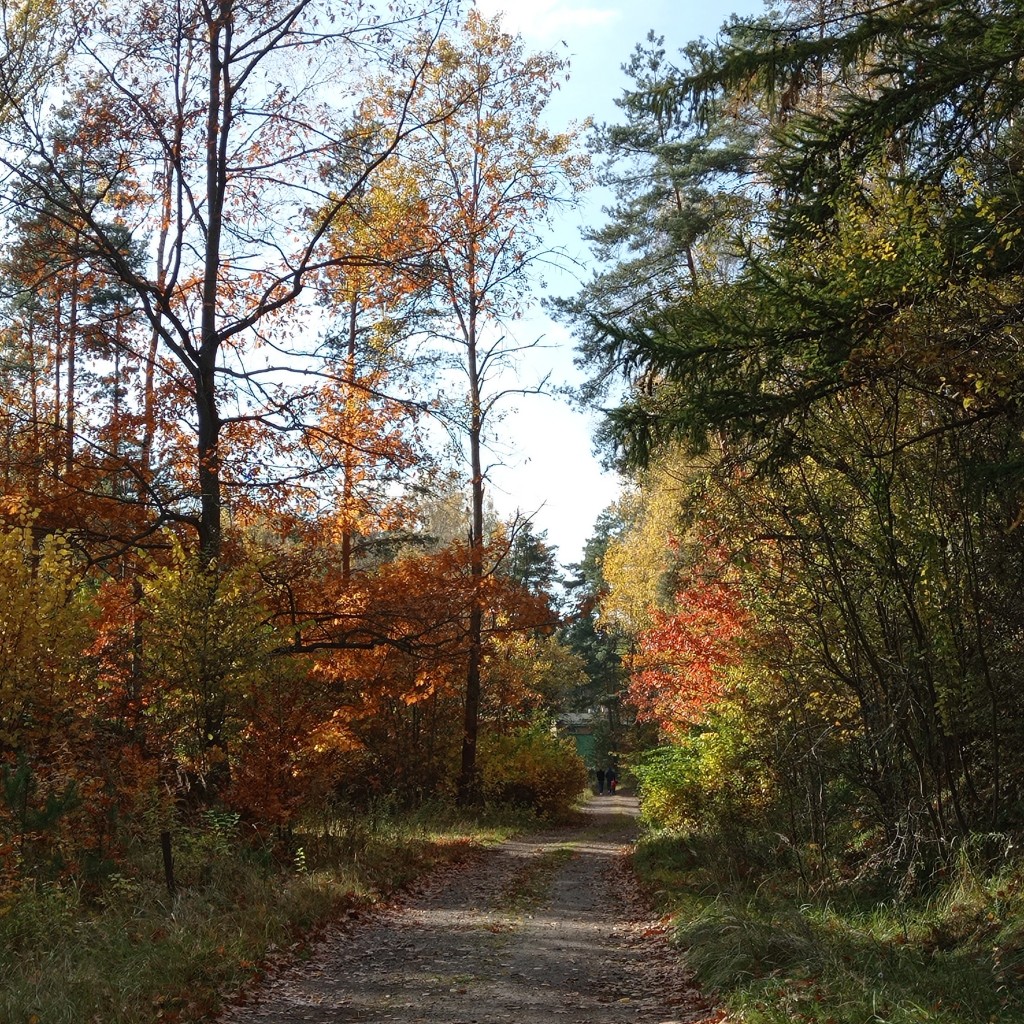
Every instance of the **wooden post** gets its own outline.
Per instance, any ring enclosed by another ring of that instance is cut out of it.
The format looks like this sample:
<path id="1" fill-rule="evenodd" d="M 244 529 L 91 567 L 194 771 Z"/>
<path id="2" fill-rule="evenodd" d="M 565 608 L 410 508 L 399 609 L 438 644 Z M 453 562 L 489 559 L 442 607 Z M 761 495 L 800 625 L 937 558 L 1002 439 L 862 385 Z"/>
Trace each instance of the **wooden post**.
<path id="1" fill-rule="evenodd" d="M 169 893 L 173 897 L 176 893 L 176 888 L 173 869 L 173 860 L 171 844 L 171 835 L 169 831 L 161 831 L 160 836 L 166 885 Z"/>

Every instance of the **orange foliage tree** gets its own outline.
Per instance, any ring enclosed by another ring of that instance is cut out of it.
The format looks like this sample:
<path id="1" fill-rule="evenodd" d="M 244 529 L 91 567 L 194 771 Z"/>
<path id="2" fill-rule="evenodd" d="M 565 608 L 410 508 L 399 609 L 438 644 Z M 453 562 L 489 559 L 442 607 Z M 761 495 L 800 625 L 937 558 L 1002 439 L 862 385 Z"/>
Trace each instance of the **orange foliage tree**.
<path id="1" fill-rule="evenodd" d="M 263 825 L 284 826 L 313 801 L 395 788 L 411 795 L 453 790 L 480 714 L 500 732 L 549 698 L 561 663 L 544 635 L 554 619 L 545 599 L 497 572 L 503 541 L 485 538 L 481 454 L 487 378 L 515 354 L 484 339 L 482 325 L 517 313 L 534 222 L 573 163 L 568 137 L 545 133 L 536 122 L 563 64 L 549 55 L 530 60 L 517 41 L 472 14 L 460 39 L 437 39 L 448 12 L 394 8 L 391 29 L 367 20 L 361 5 L 295 0 L 262 4 L 111 4 L 95 12 L 74 0 L 53 14 L 70 50 L 35 89 L 4 97 L 19 116 L 0 119 L 0 154 L 17 243 L 4 261 L 3 360 L 3 517 L 23 531 L 0 542 L 6 617 L 0 624 L 0 769 L 12 785 L 37 785 L 39 803 L 64 793 L 79 852 L 115 859 L 137 831 L 165 828 L 178 814 L 218 800 Z M 429 406 L 413 390 L 406 341 L 461 319 L 457 344 L 469 347 L 473 511 L 468 542 L 416 546 L 408 474 L 420 464 L 417 417 Z M 481 188 L 477 208 L 442 190 L 445 162 Z M 377 58 L 388 76 L 366 101 L 364 67 Z M 58 122 L 34 116 L 57 95 L 74 100 Z M 446 141 L 430 162 L 407 160 L 429 152 L 426 127 Z M 44 586 L 52 563 L 63 573 L 60 600 Z M 357 48 L 365 59 L 355 78 L 337 77 Z M 471 123 L 482 131 L 469 150 L 456 143 Z M 469 115 L 492 104 L 485 124 Z"/>
<path id="2" fill-rule="evenodd" d="M 456 776 L 455 758 L 461 748 L 461 707 L 466 664 L 473 646 L 465 611 L 478 588 L 485 609 L 484 656 L 496 655 L 511 638 L 552 622 L 547 601 L 492 571 L 478 584 L 473 577 L 471 553 L 465 543 L 448 545 L 435 552 L 409 551 L 371 571 L 345 574 L 339 549 L 328 559 L 325 550 L 285 552 L 274 571 L 279 589 L 277 626 L 294 637 L 291 649 L 314 657 L 313 672 L 332 709 L 317 730 L 309 770 L 350 779 L 349 791 L 373 792 L 395 787 L 409 793 L 448 789 Z M 504 714 L 522 713 L 541 699 L 527 684 L 506 689 Z M 304 567 L 300 572 L 287 563 L 293 558 Z M 499 559 L 502 549 L 488 555 L 493 562 Z"/>
<path id="3" fill-rule="evenodd" d="M 169 377 L 165 407 L 154 411 L 172 443 L 173 473 L 136 459 L 131 482 L 148 504 L 149 522 L 134 525 L 136 538 L 160 523 L 189 522 L 207 561 L 221 554 L 225 497 L 233 510 L 254 490 L 259 504 L 284 499 L 290 481 L 305 479 L 319 468 L 304 445 L 304 418 L 317 392 L 308 375 L 320 368 L 311 315 L 298 315 L 299 300 L 326 266 L 374 262 L 380 254 L 337 250 L 330 230 L 363 193 L 388 155 L 419 125 L 403 107 L 385 121 L 352 120 L 369 63 L 387 66 L 394 90 L 410 95 L 432 53 L 395 52 L 405 33 L 429 39 L 447 13 L 393 5 L 388 28 L 358 4 L 303 0 L 257 4 L 209 4 L 194 0 L 172 6 L 116 2 L 101 9 L 75 1 L 54 12 L 56 34 L 67 27 L 70 52 L 38 90 L 9 96 L 13 115 L 0 122 L 0 162 L 14 185 L 9 195 L 26 211 L 44 210 L 72 263 L 88 259 L 131 295 L 133 309 L 148 327 L 118 341 L 143 367 L 146 393 L 155 394 L 154 374 Z M 76 117 L 60 132 L 34 130 L 53 95 L 76 97 Z M 101 164 L 82 177 L 65 170 L 67 151 L 101 155 Z M 151 236 L 157 244 L 139 261 L 132 248 Z"/>
<path id="4" fill-rule="evenodd" d="M 677 592 L 674 598 L 674 610 L 651 609 L 651 625 L 639 634 L 637 652 L 627 661 L 631 674 L 628 686 L 629 699 L 637 709 L 639 720 L 654 722 L 667 732 L 701 721 L 708 710 L 723 696 L 728 668 L 739 663 L 739 645 L 748 621 L 735 587 L 722 581 L 697 581 Z"/>
<path id="5" fill-rule="evenodd" d="M 394 483 L 424 459 L 416 444 L 415 424 L 425 404 L 415 400 L 417 366 L 402 350 L 407 341 L 424 323 L 422 278 L 409 265 L 420 258 L 426 242 L 420 229 L 425 220 L 424 201 L 408 186 L 408 171 L 390 162 L 381 169 L 378 182 L 352 201 L 331 226 L 330 241 L 338 262 L 324 268 L 319 282 L 323 305 L 333 315 L 336 326 L 327 336 L 330 355 L 325 382 L 317 395 L 317 420 L 307 431 L 306 444 L 316 455 L 319 466 L 333 470 L 333 484 L 327 489 L 329 534 L 340 541 L 344 575 L 351 573 L 356 538 L 405 526 L 409 511 Z M 361 265 L 345 259 L 353 253 L 364 253 L 367 261 Z"/>

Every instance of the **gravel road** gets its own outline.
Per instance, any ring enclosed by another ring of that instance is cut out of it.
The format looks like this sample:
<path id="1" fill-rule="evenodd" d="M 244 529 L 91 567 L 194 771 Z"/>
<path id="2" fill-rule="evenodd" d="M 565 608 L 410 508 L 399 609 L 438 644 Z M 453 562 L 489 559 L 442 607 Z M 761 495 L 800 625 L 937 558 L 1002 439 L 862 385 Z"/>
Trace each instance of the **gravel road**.
<path id="1" fill-rule="evenodd" d="M 685 969 L 642 900 L 628 864 L 628 851 L 636 833 L 636 798 L 616 794 L 591 799 L 582 824 L 513 840 L 431 880 L 422 890 L 387 909 L 326 935 L 309 960 L 280 974 L 224 1013 L 221 1024 L 385 1024 L 648 1024 L 713 1022 L 724 1018 L 689 984 Z"/>

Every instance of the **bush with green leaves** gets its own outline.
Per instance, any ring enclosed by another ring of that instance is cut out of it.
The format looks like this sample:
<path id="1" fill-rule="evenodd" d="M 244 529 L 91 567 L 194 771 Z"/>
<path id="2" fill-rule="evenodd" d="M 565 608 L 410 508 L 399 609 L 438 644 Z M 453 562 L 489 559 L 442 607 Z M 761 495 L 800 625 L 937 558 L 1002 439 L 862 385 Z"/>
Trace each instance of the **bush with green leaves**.
<path id="1" fill-rule="evenodd" d="M 745 732 L 742 718 L 728 702 L 723 702 L 704 726 L 676 734 L 671 744 L 659 746 L 641 753 L 629 766 L 637 780 L 645 822 L 656 828 L 676 828 L 692 831 L 712 830 L 727 834 L 744 824 L 755 827 L 762 822 L 772 800 L 773 784 L 767 777 L 756 746 Z"/>

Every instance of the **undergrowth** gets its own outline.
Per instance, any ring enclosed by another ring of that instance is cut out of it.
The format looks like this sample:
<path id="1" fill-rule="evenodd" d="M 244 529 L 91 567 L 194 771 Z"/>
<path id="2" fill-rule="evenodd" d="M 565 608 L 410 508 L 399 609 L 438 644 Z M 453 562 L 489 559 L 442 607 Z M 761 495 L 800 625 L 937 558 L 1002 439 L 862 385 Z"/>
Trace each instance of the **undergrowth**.
<path id="1" fill-rule="evenodd" d="M 638 872 L 662 907 L 673 919 L 675 936 L 705 992 L 719 999 L 733 1020 L 749 1024 L 1020 1024 L 1024 1019 L 1024 868 L 1018 863 L 987 873 L 964 856 L 945 876 L 917 894 L 881 898 L 876 889 L 859 889 L 854 882 L 828 894 L 802 895 L 798 877 L 777 867 L 741 873 L 714 837 L 651 832 L 641 843 L 635 859 Z"/>
<path id="2" fill-rule="evenodd" d="M 134 1024 L 209 1020 L 225 997 L 283 960 L 302 956 L 316 930 L 345 913 L 356 913 L 433 868 L 464 858 L 475 848 L 501 841 L 524 823 L 504 814 L 480 822 L 440 806 L 411 813 L 376 807 L 368 813 L 318 821 L 272 843 L 253 840 L 235 815 L 209 814 L 174 835 L 176 894 L 166 891 L 159 841 L 136 847 L 119 871 L 92 885 L 26 883 L 0 894 L 0 1022 L 24 1024 Z"/>

